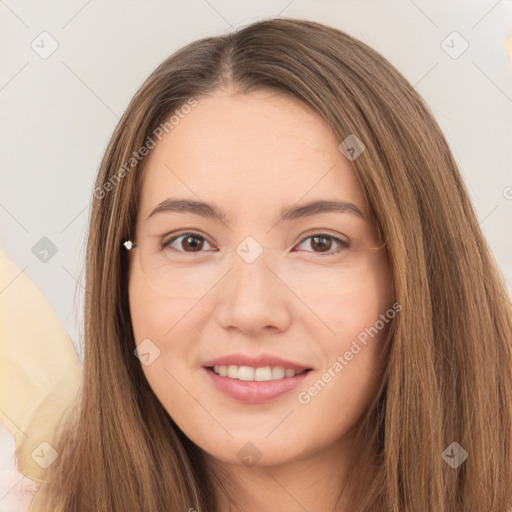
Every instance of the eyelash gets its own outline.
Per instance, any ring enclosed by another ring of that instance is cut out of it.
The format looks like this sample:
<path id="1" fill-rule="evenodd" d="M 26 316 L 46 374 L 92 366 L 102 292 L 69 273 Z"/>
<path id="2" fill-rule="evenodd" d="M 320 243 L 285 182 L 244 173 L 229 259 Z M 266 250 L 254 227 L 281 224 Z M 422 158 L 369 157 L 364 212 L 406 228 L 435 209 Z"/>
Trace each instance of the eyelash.
<path id="1" fill-rule="evenodd" d="M 310 238 L 320 237 L 333 240 L 340 246 L 335 252 L 323 252 L 307 251 L 316 254 L 328 256 L 339 253 L 341 251 L 350 247 L 349 243 L 337 237 L 323 233 L 316 233 L 306 237 L 300 241 L 298 245 L 300 245 Z M 209 243 L 206 238 L 196 233 L 186 232 L 174 236 L 166 242 L 161 242 L 162 249 L 168 249 L 185 254 L 196 256 L 205 251 L 191 252 L 174 249 L 169 246 L 175 241 L 185 237 L 191 237 L 203 240 Z"/>

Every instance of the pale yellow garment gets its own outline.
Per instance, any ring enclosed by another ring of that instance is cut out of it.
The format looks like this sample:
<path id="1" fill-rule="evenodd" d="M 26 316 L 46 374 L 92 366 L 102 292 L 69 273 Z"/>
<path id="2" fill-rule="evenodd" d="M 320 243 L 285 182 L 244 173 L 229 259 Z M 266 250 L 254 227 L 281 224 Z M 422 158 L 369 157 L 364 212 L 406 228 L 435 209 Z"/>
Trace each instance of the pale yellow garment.
<path id="1" fill-rule="evenodd" d="M 82 366 L 74 346 L 48 301 L 21 269 L 0 250 L 0 419 L 14 437 L 18 455 L 17 464 L 18 470 L 36 483 L 44 482 L 46 469 L 56 455 L 53 445 L 55 431 L 64 413 L 77 398 L 82 375 Z"/>

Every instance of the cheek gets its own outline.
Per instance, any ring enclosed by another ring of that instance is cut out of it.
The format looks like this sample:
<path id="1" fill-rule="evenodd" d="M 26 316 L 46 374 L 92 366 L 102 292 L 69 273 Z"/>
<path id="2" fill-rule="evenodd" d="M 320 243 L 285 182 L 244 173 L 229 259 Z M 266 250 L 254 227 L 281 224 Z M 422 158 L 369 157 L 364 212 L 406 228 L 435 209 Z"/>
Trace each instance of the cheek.
<path id="1" fill-rule="evenodd" d="M 316 432 L 323 441 L 336 438 L 348 431 L 358 422 L 368 409 L 381 385 L 385 362 L 383 358 L 383 343 L 392 321 L 392 315 L 385 316 L 388 310 L 380 300 L 370 300 L 367 295 L 361 294 L 342 304 L 338 303 L 338 309 L 330 309 L 333 303 L 325 303 L 323 310 L 337 333 L 337 337 L 331 336 L 322 341 L 325 358 L 324 365 L 318 371 L 315 379 L 297 391 L 297 418 L 301 418 L 305 428 Z M 380 319 L 383 313 L 385 320 Z"/>
<path id="2" fill-rule="evenodd" d="M 198 394 L 187 380 L 192 368 L 190 344 L 194 341 L 193 329 L 197 328 L 197 319 L 194 315 L 193 305 L 197 300 L 164 297 L 154 292 L 136 271 L 130 276 L 129 291 L 130 311 L 135 342 L 141 351 L 140 363 L 144 374 L 151 388 L 162 405 L 178 424 L 182 425 L 183 411 L 190 411 L 191 405 L 189 391 L 195 396 Z M 185 430 L 189 431 L 193 425 L 187 427 L 186 417 L 188 412 L 185 416 Z M 145 354 L 150 354 L 146 359 Z"/>
<path id="3" fill-rule="evenodd" d="M 390 319 L 383 324 L 379 319 L 391 308 L 393 301 L 393 286 L 385 258 L 380 258 L 370 263 L 357 285 L 352 283 L 350 288 L 326 286 L 323 293 L 316 293 L 312 308 L 329 330 L 325 329 L 326 335 L 324 340 L 330 340 L 329 351 L 334 350 L 339 353 L 349 349 L 352 340 L 359 339 L 363 342 L 369 330 L 375 334 L 374 326 L 379 331 L 385 331 Z"/>
<path id="4" fill-rule="evenodd" d="M 331 408 L 345 413 L 333 417 L 332 429 L 341 431 L 360 417 L 365 411 L 373 399 L 380 383 L 385 363 L 382 358 L 383 343 L 396 313 L 393 307 L 393 286 L 386 259 L 380 258 L 372 262 L 359 286 L 351 288 L 350 293 L 339 293 L 336 289 L 317 297 L 314 306 L 314 310 L 331 332 L 320 338 L 316 336 L 326 358 L 316 381 L 310 386 L 301 390 L 302 394 L 298 396 L 298 402 L 310 412 L 311 418 L 321 416 L 323 411 Z"/>
<path id="5" fill-rule="evenodd" d="M 137 344 L 147 338 L 154 338 L 155 340 L 176 339 L 173 334 L 179 331 L 183 331 L 184 326 L 197 325 L 199 321 L 196 309 L 199 298 L 194 296 L 186 297 L 169 297 L 158 293 L 148 285 L 146 280 L 138 269 L 134 269 L 130 275 L 129 288 L 129 300 L 132 325 L 135 340 Z"/>
<path id="6" fill-rule="evenodd" d="M 186 406 L 189 399 L 186 394 L 180 392 L 180 383 L 185 383 L 197 363 L 197 348 L 195 343 L 207 317 L 197 297 L 167 297 L 155 292 L 148 284 L 143 275 L 135 269 L 130 275 L 129 288 L 129 300 L 132 325 L 135 342 L 142 354 L 149 354 L 148 358 L 140 357 L 142 369 L 151 387 L 168 412 L 176 408 L 179 410 Z"/>
<path id="7" fill-rule="evenodd" d="M 184 301 L 178 301 L 156 294 L 147 284 L 139 272 L 135 270 L 130 274 L 129 289 L 129 296 L 130 312 L 134 337 L 143 371 L 152 389 L 160 400 L 162 391 L 170 386 L 168 372 L 173 371 L 168 361 L 180 361 L 186 348 L 179 345 L 187 338 L 175 336 L 176 332 L 184 325 L 178 321 L 185 315 L 181 311 L 185 309 Z M 174 340 L 172 345 L 164 340 Z"/>

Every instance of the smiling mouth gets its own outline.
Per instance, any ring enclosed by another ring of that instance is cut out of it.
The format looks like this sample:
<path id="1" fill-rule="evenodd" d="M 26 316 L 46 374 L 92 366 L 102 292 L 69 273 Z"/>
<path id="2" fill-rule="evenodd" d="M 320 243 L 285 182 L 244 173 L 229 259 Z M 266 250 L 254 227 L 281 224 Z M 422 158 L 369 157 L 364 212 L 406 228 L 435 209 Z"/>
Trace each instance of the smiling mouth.
<path id="1" fill-rule="evenodd" d="M 296 370 L 279 366 L 251 367 L 250 366 L 224 365 L 220 366 L 211 366 L 206 368 L 221 377 L 242 381 L 254 381 L 259 382 L 279 380 L 289 379 L 301 374 L 311 371 L 311 369 Z"/>

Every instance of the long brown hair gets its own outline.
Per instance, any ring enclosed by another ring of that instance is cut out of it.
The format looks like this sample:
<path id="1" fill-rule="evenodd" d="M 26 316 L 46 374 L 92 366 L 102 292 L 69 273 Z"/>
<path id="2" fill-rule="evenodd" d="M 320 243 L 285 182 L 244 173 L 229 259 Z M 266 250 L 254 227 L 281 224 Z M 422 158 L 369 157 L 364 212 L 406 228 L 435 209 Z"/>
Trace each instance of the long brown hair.
<path id="1" fill-rule="evenodd" d="M 361 475 L 353 487 L 354 511 L 405 512 L 503 512 L 512 506 L 512 339 L 512 308 L 503 280 L 481 231 L 464 184 L 446 140 L 425 103 L 403 76 L 381 54 L 341 31 L 318 23 L 294 19 L 263 20 L 227 35 L 197 40 L 171 55 L 147 78 L 128 106 L 107 147 L 96 182 L 87 247 L 84 374 L 81 399 L 61 429 L 56 447 L 60 456 L 50 469 L 31 510 L 58 512 L 188 511 L 216 512 L 212 482 L 200 450 L 177 427 L 149 387 L 136 356 L 127 295 L 128 263 L 120 245 L 134 229 L 144 159 L 129 162 L 178 108 L 228 84 L 243 93 L 267 88 L 293 95 L 319 113 L 342 140 L 354 134 L 367 148 L 352 164 L 363 189 L 377 227 L 385 241 L 392 271 L 395 295 L 402 308 L 393 323 L 382 386 L 359 429 L 360 459 L 353 462 L 353 476 Z M 374 479 L 364 478 L 365 451 L 376 450 L 379 462 Z M 456 468 L 446 461 L 461 449 L 454 442 L 467 452 L 467 459 Z"/>

